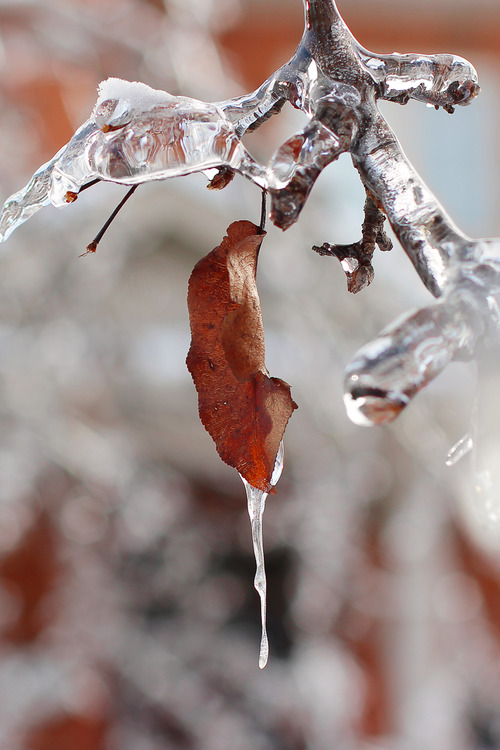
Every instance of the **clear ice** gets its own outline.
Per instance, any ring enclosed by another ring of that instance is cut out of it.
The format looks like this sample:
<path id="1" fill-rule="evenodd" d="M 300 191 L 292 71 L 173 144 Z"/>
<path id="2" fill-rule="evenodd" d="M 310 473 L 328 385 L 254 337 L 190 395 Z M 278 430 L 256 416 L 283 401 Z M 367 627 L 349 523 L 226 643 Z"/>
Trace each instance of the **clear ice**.
<path id="1" fill-rule="evenodd" d="M 440 301 L 398 320 L 358 353 L 347 369 L 345 402 L 351 418 L 361 424 L 379 424 L 393 420 L 413 397 L 453 359 L 473 357 L 479 345 L 497 345 L 500 322 L 500 240 L 470 239 L 455 225 L 406 157 L 397 138 L 377 106 L 380 98 L 403 105 L 411 99 L 452 113 L 456 107 L 470 104 L 479 92 L 477 73 L 471 63 L 453 54 L 376 54 L 360 46 L 342 19 L 334 0 L 304 0 L 305 18 L 304 34 L 293 56 L 254 91 L 226 101 L 209 103 L 156 90 L 141 83 L 110 79 L 101 84 L 96 105 L 90 117 L 52 160 L 38 170 L 26 187 L 7 200 L 0 216 L 0 241 L 47 203 L 62 207 L 75 199 L 81 189 L 98 179 L 129 185 L 222 168 L 238 172 L 269 192 L 271 221 L 284 230 L 297 220 L 319 174 L 341 154 L 349 152 L 366 191 L 386 217 L 424 285 Z M 278 147 L 267 165 L 259 164 L 242 145 L 241 137 L 275 115 L 287 102 L 307 115 L 308 124 Z M 265 498 L 251 500 L 263 508 Z"/>
<path id="2" fill-rule="evenodd" d="M 239 171 L 262 187 L 266 186 L 265 170 L 251 156 L 241 142 L 234 125 L 219 106 L 153 89 L 143 84 L 115 79 L 109 79 L 100 85 L 98 101 L 91 116 L 59 152 L 36 172 L 26 187 L 13 195 L 6 202 L 0 216 L 0 241 L 4 240 L 21 224 L 46 204 L 62 207 L 74 201 L 82 187 L 97 179 L 128 185 L 133 185 L 224 167 Z"/>
<path id="3" fill-rule="evenodd" d="M 263 538 L 263 514 L 268 493 L 253 487 L 240 475 L 245 487 L 247 497 L 248 511 L 251 523 L 252 539 L 253 547 L 256 563 L 256 571 L 254 579 L 254 586 L 259 595 L 261 604 L 261 619 L 262 631 L 259 655 L 259 668 L 263 669 L 267 664 L 269 655 L 269 647 L 266 624 L 267 610 L 267 586 L 264 557 Z M 283 442 L 281 442 L 271 480 L 273 487 L 279 481 L 283 468 L 283 459 L 284 453 Z"/>
<path id="4" fill-rule="evenodd" d="M 346 371 L 345 402 L 349 417 L 356 423 L 362 425 L 384 424 L 393 420 L 419 391 L 441 372 L 458 353 L 469 356 L 477 339 L 477 329 L 469 315 L 467 303 L 460 295 L 451 295 L 423 309 L 405 314 L 381 332 L 378 338 L 367 344 L 358 351 Z"/>

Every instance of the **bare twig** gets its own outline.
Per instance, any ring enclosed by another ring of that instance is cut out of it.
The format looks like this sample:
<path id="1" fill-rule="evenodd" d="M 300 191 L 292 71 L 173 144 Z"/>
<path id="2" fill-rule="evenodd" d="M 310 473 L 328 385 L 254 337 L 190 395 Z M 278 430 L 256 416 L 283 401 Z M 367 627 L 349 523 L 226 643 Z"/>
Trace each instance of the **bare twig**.
<path id="1" fill-rule="evenodd" d="M 364 209 L 364 220 L 362 228 L 362 239 L 358 242 L 347 244 L 332 244 L 325 242 L 321 247 L 313 246 L 313 250 L 320 255 L 336 257 L 340 262 L 346 274 L 348 291 L 352 293 L 357 293 L 370 284 L 374 276 L 374 271 L 371 263 L 376 245 L 383 251 L 392 250 L 392 242 L 383 229 L 385 218 L 383 214 L 375 205 L 371 197 L 367 194 Z"/>
<path id="2" fill-rule="evenodd" d="M 111 214 L 92 241 L 87 245 L 86 252 L 80 255 L 79 257 L 83 257 L 91 253 L 95 253 L 100 242 L 105 233 L 111 224 L 125 204 L 137 189 L 138 185 L 133 185 Z"/>

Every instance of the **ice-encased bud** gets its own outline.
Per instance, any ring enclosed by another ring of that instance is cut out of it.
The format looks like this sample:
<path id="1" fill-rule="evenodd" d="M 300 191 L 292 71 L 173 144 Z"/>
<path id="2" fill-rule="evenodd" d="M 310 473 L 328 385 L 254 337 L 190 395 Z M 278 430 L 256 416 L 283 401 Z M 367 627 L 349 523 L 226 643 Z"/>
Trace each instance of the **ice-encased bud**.
<path id="1" fill-rule="evenodd" d="M 127 115 L 130 120 L 118 128 L 107 127 L 109 131 L 94 139 L 88 150 L 89 170 L 105 179 L 132 184 L 150 179 L 162 179 L 208 169 L 224 165 L 236 169 L 241 165 L 243 149 L 231 123 L 213 106 L 181 97 L 145 111 L 137 110 Z"/>
<path id="2" fill-rule="evenodd" d="M 94 117 L 97 127 L 104 132 L 117 129 L 129 123 L 132 117 L 129 103 L 118 99 L 107 99 L 98 105 L 94 112 Z"/>

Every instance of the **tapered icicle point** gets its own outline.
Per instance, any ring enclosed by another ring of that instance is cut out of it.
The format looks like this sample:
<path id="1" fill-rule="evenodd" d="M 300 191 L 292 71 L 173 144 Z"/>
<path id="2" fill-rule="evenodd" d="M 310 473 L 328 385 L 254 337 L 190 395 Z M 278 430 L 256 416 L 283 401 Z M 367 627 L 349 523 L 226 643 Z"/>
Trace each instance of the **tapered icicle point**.
<path id="1" fill-rule="evenodd" d="M 253 547 L 256 563 L 256 571 L 254 579 L 254 586 L 259 595 L 261 604 L 261 619 L 262 631 L 259 655 L 259 668 L 263 669 L 267 664 L 269 655 L 269 647 L 266 622 L 267 616 L 267 584 L 264 559 L 262 518 L 268 493 L 256 488 L 251 485 L 240 475 L 246 489 L 249 516 L 251 521 L 252 539 Z M 283 469 L 283 459 L 284 451 L 282 442 L 278 452 L 271 480 L 272 485 L 277 484 Z"/>
<path id="2" fill-rule="evenodd" d="M 268 660 L 269 649 L 266 625 L 267 603 L 267 585 L 264 560 L 262 520 L 267 493 L 252 486 L 242 477 L 247 496 L 248 510 L 251 522 L 252 538 L 253 547 L 256 563 L 256 571 L 254 579 L 254 586 L 259 595 L 261 604 L 261 617 L 262 631 L 259 655 L 259 666 L 262 670 L 266 665 Z"/>

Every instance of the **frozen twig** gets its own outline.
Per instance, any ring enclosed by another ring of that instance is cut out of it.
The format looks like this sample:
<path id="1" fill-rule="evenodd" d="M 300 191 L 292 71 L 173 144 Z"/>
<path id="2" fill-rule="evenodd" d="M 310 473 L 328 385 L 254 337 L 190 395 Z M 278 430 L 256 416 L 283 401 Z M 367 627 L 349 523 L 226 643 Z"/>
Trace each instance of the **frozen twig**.
<path id="1" fill-rule="evenodd" d="M 371 197 L 367 195 L 364 208 L 364 220 L 362 228 L 362 239 L 354 243 L 342 245 L 337 244 L 333 245 L 326 242 L 320 247 L 314 246 L 313 250 L 320 255 L 337 257 L 346 273 L 348 290 L 353 293 L 357 293 L 370 284 L 374 276 L 374 271 L 371 262 L 377 245 L 382 251 L 388 251 L 392 249 L 392 242 L 383 229 L 385 218 L 384 214 L 376 207 Z"/>

